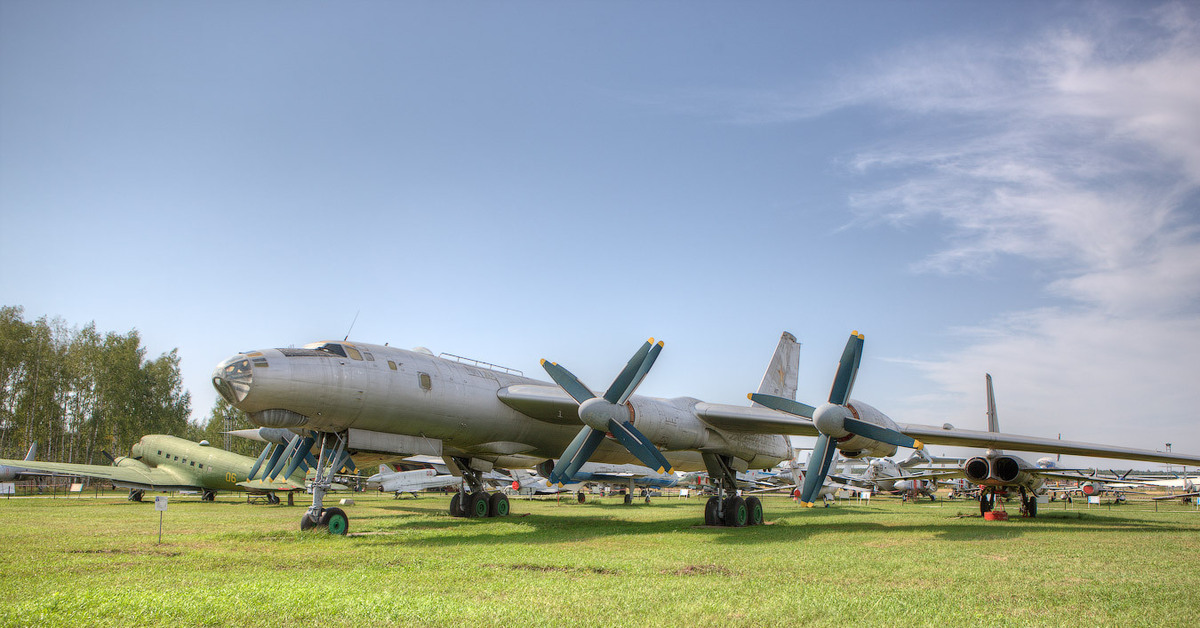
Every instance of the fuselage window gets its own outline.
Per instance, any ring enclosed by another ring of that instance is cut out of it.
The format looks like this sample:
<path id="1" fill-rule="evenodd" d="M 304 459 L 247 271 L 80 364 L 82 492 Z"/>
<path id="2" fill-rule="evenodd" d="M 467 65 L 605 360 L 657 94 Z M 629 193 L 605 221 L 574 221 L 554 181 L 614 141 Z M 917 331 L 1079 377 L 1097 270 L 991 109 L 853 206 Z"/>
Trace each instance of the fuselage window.
<path id="1" fill-rule="evenodd" d="M 200 463 L 198 466 L 198 468 L 203 469 L 204 467 L 203 468 L 203 463 Z"/>
<path id="2" fill-rule="evenodd" d="M 418 374 L 419 378 L 419 382 L 422 389 L 427 390 L 431 390 L 432 386 L 431 375 L 422 372 Z"/>
<path id="3" fill-rule="evenodd" d="M 178 461 L 179 460 L 179 456 L 174 456 L 174 461 Z"/>
<path id="4" fill-rule="evenodd" d="M 344 348 L 346 352 L 348 357 L 355 360 L 362 361 L 363 357 L 359 351 L 353 347 L 345 346 Z"/>
<path id="5" fill-rule="evenodd" d="M 191 466 L 195 466 L 196 465 L 195 461 L 192 461 L 191 464 Z"/>
<path id="6" fill-rule="evenodd" d="M 364 350 L 363 354 L 367 361 L 375 361 L 375 359 L 371 353 Z"/>
<path id="7" fill-rule="evenodd" d="M 157 451 L 157 455 L 162 456 L 162 452 L 163 451 L 159 450 Z"/>
<path id="8" fill-rule="evenodd" d="M 388 364 L 390 369 L 393 370 L 397 370 L 397 366 L 395 362 L 391 360 L 388 360 Z"/>

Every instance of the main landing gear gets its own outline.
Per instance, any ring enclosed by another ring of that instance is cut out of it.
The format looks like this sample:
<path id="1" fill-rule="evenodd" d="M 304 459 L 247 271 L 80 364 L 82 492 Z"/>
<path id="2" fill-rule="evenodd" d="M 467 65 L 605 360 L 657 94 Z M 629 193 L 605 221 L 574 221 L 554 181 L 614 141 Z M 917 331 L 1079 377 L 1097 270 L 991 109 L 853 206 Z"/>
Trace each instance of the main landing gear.
<path id="1" fill-rule="evenodd" d="M 482 472 L 472 467 L 468 458 L 451 458 L 448 462 L 452 461 L 461 473 L 463 480 L 459 490 L 451 499 L 449 510 L 450 516 L 472 518 L 499 517 L 509 516 L 510 511 L 508 496 L 501 492 L 488 493 L 482 481 Z"/>
<path id="2" fill-rule="evenodd" d="M 1025 488 L 1021 486 L 1020 490 L 1021 506 L 1021 511 L 1022 515 L 1028 518 L 1032 518 L 1036 517 L 1037 511 L 1037 499 L 1036 495 L 1027 495 Z"/>
<path id="3" fill-rule="evenodd" d="M 718 495 L 709 498 L 705 506 L 705 525 L 713 526 L 740 527 L 751 525 L 761 525 L 764 521 L 764 514 L 761 502 L 758 498 L 753 496 L 746 498 L 737 495 L 736 473 L 730 465 L 731 457 L 705 453 L 703 456 L 710 478 L 718 481 Z"/>
<path id="4" fill-rule="evenodd" d="M 138 489 L 131 489 L 127 498 L 130 501 L 139 502 L 143 501 L 144 495 L 144 490 Z"/>
<path id="5" fill-rule="evenodd" d="M 331 489 L 335 473 L 348 463 L 350 456 L 347 447 L 347 435 L 343 433 L 321 433 L 318 437 L 321 455 L 315 468 L 316 472 L 312 485 L 313 502 L 301 519 L 301 530 L 324 529 L 334 535 L 345 535 L 348 530 L 348 518 L 343 510 L 336 508 L 323 508 L 323 496 Z"/>

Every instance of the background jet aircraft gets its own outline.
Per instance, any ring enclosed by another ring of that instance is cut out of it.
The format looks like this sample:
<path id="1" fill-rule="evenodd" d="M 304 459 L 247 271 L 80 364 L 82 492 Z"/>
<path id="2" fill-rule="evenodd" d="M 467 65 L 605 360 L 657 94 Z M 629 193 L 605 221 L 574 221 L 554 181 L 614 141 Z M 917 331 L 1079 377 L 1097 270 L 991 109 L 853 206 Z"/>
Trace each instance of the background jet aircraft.
<path id="1" fill-rule="evenodd" d="M 167 435 L 146 435 L 134 444 L 128 457 L 116 457 L 112 466 L 30 461 L 0 460 L 0 464 L 19 472 L 75 477 L 88 477 L 109 480 L 114 486 L 130 489 L 130 500 L 141 501 L 145 490 L 171 491 L 200 490 L 204 501 L 213 501 L 218 490 L 232 490 L 266 494 L 272 503 L 279 503 L 274 492 L 304 490 L 306 468 L 292 469 L 292 473 L 271 475 L 269 480 L 250 481 L 256 468 L 256 460 L 209 446 L 206 440 L 198 443 Z"/>
<path id="2" fill-rule="evenodd" d="M 997 424 L 990 374 L 987 378 L 988 388 L 989 428 L 987 432 L 954 429 L 948 425 L 940 427 L 911 424 L 898 424 L 878 410 L 862 402 L 850 398 L 860 362 L 864 341 L 862 334 L 853 331 L 844 349 L 827 403 L 816 408 L 792 400 L 759 393 L 749 395 L 753 401 L 781 411 L 781 415 L 791 417 L 793 428 L 783 423 L 775 425 L 777 429 L 798 435 L 814 428 L 820 433 L 806 473 L 801 501 L 810 506 L 828 473 L 835 449 L 848 458 L 892 456 L 900 446 L 922 449 L 925 442 L 953 446 L 987 447 L 987 454 L 969 459 L 960 471 L 973 482 L 988 487 L 991 497 L 999 488 L 1014 487 L 1022 492 L 1024 507 L 1032 514 L 1036 512 L 1036 501 L 1026 494 L 1037 489 L 1051 473 L 1012 455 L 1003 454 L 1001 447 L 1030 451 L 1190 464 L 1200 456 L 1166 453 L 1115 446 L 1075 442 L 1000 433 Z M 990 508 L 991 500 L 981 499 L 981 509 Z M 772 427 L 763 423 L 763 430 Z"/>
<path id="3" fill-rule="evenodd" d="M 349 521 L 341 509 L 322 507 L 333 473 L 354 452 L 440 455 L 454 474 L 464 477 L 463 487 L 450 502 L 452 515 L 490 516 L 507 512 L 507 499 L 502 493 L 488 494 L 480 476 L 494 467 L 528 468 L 547 459 L 559 459 L 549 479 L 557 483 L 570 481 L 585 461 L 625 463 L 637 460 L 658 471 L 707 469 L 720 491 L 705 507 L 705 523 L 736 526 L 762 522 L 761 503 L 737 495 L 736 471 L 770 468 L 788 457 L 791 448 L 785 435 L 819 436 L 805 484 L 808 502 L 823 482 L 835 447 L 848 457 L 893 455 L 898 446 L 917 446 L 917 440 L 956 446 L 1005 446 L 1027 450 L 1196 464 L 1200 457 L 1023 436 L 918 425 L 898 425 L 874 408 L 849 398 L 862 350 L 862 336 L 854 333 L 847 345 L 828 403 L 818 409 L 794 401 L 799 344 L 785 331 L 753 400 L 782 410 L 708 403 L 687 397 L 661 399 L 634 395 L 662 348 L 662 343 L 645 342 L 602 395 L 598 396 L 560 364 L 542 361 L 556 386 L 530 379 L 511 369 L 436 357 L 426 350 L 406 351 L 386 346 L 344 342 L 318 342 L 299 349 L 270 349 L 239 353 L 217 366 L 212 383 L 223 397 L 259 426 L 289 428 L 307 435 L 296 456 L 317 444 L 324 453 L 313 487 L 313 504 L 301 519 L 302 530 L 322 525 L 343 534 Z"/>
<path id="4" fill-rule="evenodd" d="M 449 474 L 439 474 L 437 470 L 432 468 L 397 471 L 390 468 L 385 464 L 381 464 L 378 472 L 367 479 L 368 487 L 378 486 L 381 492 L 393 492 L 398 498 L 401 493 L 411 493 L 415 496 L 418 491 L 447 487 L 460 483 L 461 479 Z"/>
<path id="5" fill-rule="evenodd" d="M 48 475 L 44 472 L 35 472 L 28 469 L 0 464 L 0 481 L 8 481 L 29 476 L 39 476 Z M 22 462 L 34 461 L 36 459 L 37 445 L 36 440 L 30 447 Z"/>

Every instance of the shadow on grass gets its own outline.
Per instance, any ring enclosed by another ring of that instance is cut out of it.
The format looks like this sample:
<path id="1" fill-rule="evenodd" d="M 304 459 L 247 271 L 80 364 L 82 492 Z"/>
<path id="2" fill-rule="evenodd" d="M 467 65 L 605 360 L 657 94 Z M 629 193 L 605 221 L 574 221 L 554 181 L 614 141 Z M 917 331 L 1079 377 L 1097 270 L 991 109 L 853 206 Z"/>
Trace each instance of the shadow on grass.
<path id="1" fill-rule="evenodd" d="M 1020 537 L 1036 542 L 1039 536 L 1057 535 L 1064 531 L 1103 531 L 1128 530 L 1174 534 L 1196 528 L 1183 523 L 1144 520 L 1089 512 L 1046 512 L 1031 520 L 1016 516 L 1008 521 L 987 521 L 969 509 L 899 510 L 893 505 L 801 509 L 783 500 L 767 503 L 767 525 L 739 528 L 703 526 L 703 500 L 660 500 L 649 505 L 641 504 L 624 505 L 619 501 L 578 503 L 541 500 L 522 513 L 524 500 L 512 499 L 513 515 L 502 519 L 474 519 L 449 517 L 446 500 L 414 500 L 372 505 L 374 512 L 352 516 L 352 533 L 367 531 L 354 542 L 383 546 L 406 545 L 449 547 L 485 544 L 539 545 L 670 534 L 688 534 L 706 542 L 739 546 L 801 541 L 824 535 L 925 533 L 941 540 L 958 541 L 1010 540 Z M 546 513 L 546 506 L 561 511 Z"/>

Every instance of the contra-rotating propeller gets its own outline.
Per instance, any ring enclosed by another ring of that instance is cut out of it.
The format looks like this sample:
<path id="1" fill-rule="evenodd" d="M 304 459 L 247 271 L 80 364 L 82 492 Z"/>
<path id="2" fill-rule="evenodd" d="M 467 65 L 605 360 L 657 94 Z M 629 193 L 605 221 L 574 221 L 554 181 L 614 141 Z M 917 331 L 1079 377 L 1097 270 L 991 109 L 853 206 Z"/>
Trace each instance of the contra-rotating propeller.
<path id="1" fill-rule="evenodd" d="M 548 479 L 551 484 L 563 484 L 570 481 L 596 450 L 606 434 L 610 434 L 643 463 L 661 473 L 671 472 L 672 466 L 661 453 L 630 421 L 633 417 L 633 408 L 626 403 L 647 374 L 663 347 L 663 342 L 655 343 L 651 337 L 633 356 L 602 397 L 597 396 L 565 368 L 543 359 L 541 364 L 554 381 L 579 404 L 578 414 L 585 426 L 563 452 Z"/>
<path id="2" fill-rule="evenodd" d="M 817 408 L 785 398 L 757 393 L 747 395 L 751 400 L 764 406 L 791 414 L 813 419 L 816 429 L 820 432 L 809 460 L 801 493 L 801 504 L 812 507 L 828 473 L 837 447 L 834 441 L 845 441 L 856 435 L 884 443 L 917 449 L 922 449 L 924 444 L 890 427 L 860 420 L 857 413 L 848 404 L 859 366 L 865 337 L 856 331 L 851 334 L 843 352 L 827 403 Z"/>

